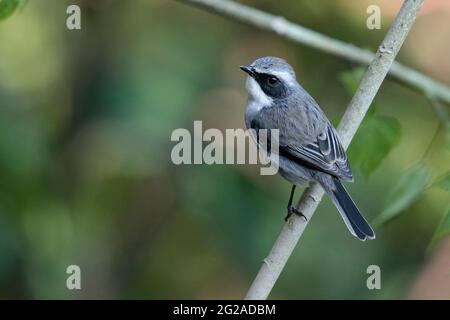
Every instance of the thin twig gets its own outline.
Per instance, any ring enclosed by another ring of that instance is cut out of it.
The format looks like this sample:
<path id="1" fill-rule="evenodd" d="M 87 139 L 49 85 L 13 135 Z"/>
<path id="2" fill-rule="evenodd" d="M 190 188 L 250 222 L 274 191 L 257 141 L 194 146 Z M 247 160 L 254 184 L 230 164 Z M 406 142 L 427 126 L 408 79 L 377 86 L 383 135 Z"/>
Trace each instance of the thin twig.
<path id="1" fill-rule="evenodd" d="M 424 161 L 430 156 L 435 143 L 439 135 L 439 133 L 442 127 L 444 128 L 448 128 L 450 127 L 449 116 L 445 108 L 441 105 L 439 101 L 432 97 L 428 97 L 429 100 L 432 107 L 438 118 L 438 122 L 434 133 L 421 159 L 422 163 Z"/>
<path id="2" fill-rule="evenodd" d="M 176 1 L 187 3 L 216 13 L 223 16 L 231 18 L 240 22 L 266 30 L 288 39 L 336 56 L 359 63 L 368 65 L 376 56 L 368 50 L 362 49 L 356 46 L 327 36 L 291 22 L 282 17 L 273 15 L 232 1 L 218 0 L 178 0 Z M 413 69 L 405 66 L 395 61 L 388 72 L 390 76 L 410 87 L 415 89 L 427 96 L 434 97 L 450 105 L 450 89 L 447 85 L 432 79 L 428 76 Z"/>
<path id="3" fill-rule="evenodd" d="M 448 127 L 450 123 L 450 121 L 448 113 L 444 106 L 434 97 L 432 96 L 427 96 L 432 106 L 435 113 L 438 117 L 441 122 L 444 126 L 444 127 Z"/>
<path id="4" fill-rule="evenodd" d="M 425 162 L 429 157 L 434 146 L 436 140 L 439 135 L 440 130 L 442 126 L 442 123 L 439 119 L 434 133 L 426 149 L 421 158 L 421 162 Z"/>

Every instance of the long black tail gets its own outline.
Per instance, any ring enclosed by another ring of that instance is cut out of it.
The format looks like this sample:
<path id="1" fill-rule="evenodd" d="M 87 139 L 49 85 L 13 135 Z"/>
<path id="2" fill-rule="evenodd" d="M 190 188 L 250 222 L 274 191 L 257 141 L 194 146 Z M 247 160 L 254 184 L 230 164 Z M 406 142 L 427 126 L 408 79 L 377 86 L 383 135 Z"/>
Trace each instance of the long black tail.
<path id="1" fill-rule="evenodd" d="M 366 220 L 362 215 L 357 207 L 344 187 L 338 179 L 333 177 L 334 188 L 325 188 L 325 189 L 331 198 L 333 202 L 339 211 L 347 226 L 351 233 L 358 238 L 363 241 L 367 239 L 375 239 L 375 234 L 373 230 Z"/>

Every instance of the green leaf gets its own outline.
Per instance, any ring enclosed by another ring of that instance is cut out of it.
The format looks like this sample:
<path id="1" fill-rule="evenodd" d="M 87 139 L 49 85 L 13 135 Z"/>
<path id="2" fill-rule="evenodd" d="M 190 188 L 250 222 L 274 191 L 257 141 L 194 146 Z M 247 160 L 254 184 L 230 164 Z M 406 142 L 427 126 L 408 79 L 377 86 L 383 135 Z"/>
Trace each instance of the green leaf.
<path id="1" fill-rule="evenodd" d="M 1 21 L 7 18 L 13 14 L 16 10 L 24 4 L 27 0 L 0 0 L 0 21 Z"/>
<path id="2" fill-rule="evenodd" d="M 395 118 L 384 116 L 378 116 L 373 114 L 371 115 L 367 115 L 358 131 L 357 132 L 351 144 L 348 152 L 352 165 L 357 166 L 367 178 L 381 163 L 387 156 L 393 147 L 399 142 L 401 134 L 401 128 L 399 123 Z"/>
<path id="3" fill-rule="evenodd" d="M 444 216 L 438 226 L 432 238 L 432 240 L 430 246 L 432 246 L 439 240 L 450 234 L 450 210 L 448 210 L 448 211 Z"/>
<path id="4" fill-rule="evenodd" d="M 352 164 L 360 169 L 363 174 L 367 177 L 379 166 L 384 158 L 388 155 L 391 150 L 399 141 L 401 133 L 401 128 L 399 123 L 395 118 L 384 116 L 379 116 L 375 115 L 376 110 L 376 106 L 373 102 L 361 126 L 357 132 L 349 149 L 349 156 Z M 349 71 L 342 72 L 339 76 L 339 79 L 344 86 L 349 95 L 353 95 L 356 91 L 361 80 L 365 72 L 365 68 L 359 67 Z"/>
<path id="5" fill-rule="evenodd" d="M 339 75 L 339 79 L 343 85 L 349 95 L 351 96 L 355 93 L 362 78 L 365 72 L 365 68 L 361 67 L 358 67 L 348 71 L 343 72 Z"/>
<path id="6" fill-rule="evenodd" d="M 450 126 L 447 126 L 446 129 L 445 137 L 446 141 L 446 146 L 449 150 L 450 148 Z"/>
<path id="7" fill-rule="evenodd" d="M 423 164 L 418 164 L 404 172 L 400 177 L 387 200 L 387 204 L 384 210 L 374 221 L 374 225 L 379 226 L 397 217 L 418 197 L 427 186 L 431 179 L 431 173 Z"/>
<path id="8" fill-rule="evenodd" d="M 433 185 L 433 186 L 437 186 L 447 191 L 450 191 L 450 172 L 447 172 L 442 178 L 438 178 L 436 182 Z"/>
<path id="9" fill-rule="evenodd" d="M 338 78 L 343 85 L 349 95 L 349 96 L 353 96 L 356 92 L 367 68 L 362 67 L 358 67 L 351 70 L 345 71 L 340 73 Z M 375 114 L 376 106 L 373 101 L 367 112 L 366 116 Z"/>

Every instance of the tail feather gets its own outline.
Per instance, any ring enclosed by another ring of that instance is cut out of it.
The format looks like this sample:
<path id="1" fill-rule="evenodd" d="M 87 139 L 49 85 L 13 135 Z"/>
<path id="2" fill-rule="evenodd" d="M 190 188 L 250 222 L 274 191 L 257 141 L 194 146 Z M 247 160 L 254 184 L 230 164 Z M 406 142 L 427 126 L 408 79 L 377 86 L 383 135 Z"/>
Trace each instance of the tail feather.
<path id="1" fill-rule="evenodd" d="M 375 238 L 375 234 L 373 230 L 366 220 L 362 215 L 357 207 L 344 187 L 341 183 L 337 178 L 333 178 L 334 188 L 330 190 L 325 189 L 331 198 L 333 202 L 338 209 L 348 228 L 352 234 L 360 239 L 360 240 L 373 239 Z"/>

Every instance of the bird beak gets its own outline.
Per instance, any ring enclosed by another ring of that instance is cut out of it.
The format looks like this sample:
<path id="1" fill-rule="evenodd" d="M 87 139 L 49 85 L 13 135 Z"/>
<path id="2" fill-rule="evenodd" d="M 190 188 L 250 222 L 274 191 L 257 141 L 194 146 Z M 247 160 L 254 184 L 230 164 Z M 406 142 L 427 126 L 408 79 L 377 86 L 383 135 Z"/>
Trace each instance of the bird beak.
<path id="1" fill-rule="evenodd" d="M 252 77 L 256 74 L 255 73 L 252 67 L 248 65 L 242 65 L 241 64 L 240 69 L 248 74 Z"/>

